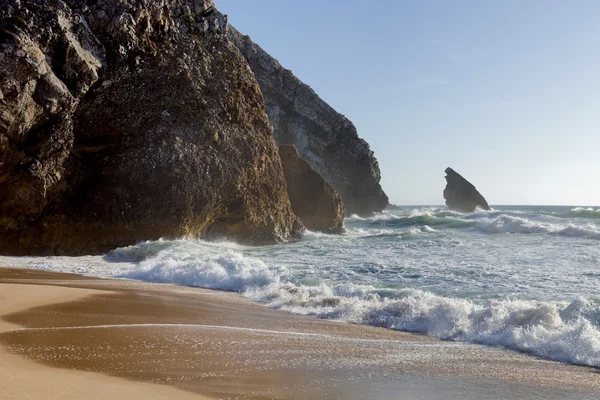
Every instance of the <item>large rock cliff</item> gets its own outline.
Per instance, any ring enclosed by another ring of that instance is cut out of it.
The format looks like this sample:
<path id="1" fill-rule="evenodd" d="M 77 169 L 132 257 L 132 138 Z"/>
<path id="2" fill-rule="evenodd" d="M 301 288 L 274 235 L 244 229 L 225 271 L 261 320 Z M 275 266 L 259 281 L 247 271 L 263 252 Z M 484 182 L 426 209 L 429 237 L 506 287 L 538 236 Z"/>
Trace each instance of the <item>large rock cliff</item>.
<path id="1" fill-rule="evenodd" d="M 308 86 L 302 82 L 259 46 L 230 26 L 229 35 L 249 64 L 257 79 L 266 102 L 269 116 L 274 128 L 275 139 L 278 145 L 285 144 L 295 145 L 301 158 L 307 161 L 342 197 L 348 214 L 357 214 L 362 215 L 383 210 L 388 204 L 388 199 L 380 185 L 380 172 L 377 160 L 366 142 L 358 136 L 356 129 L 350 121 L 327 104 Z"/>
<path id="2" fill-rule="evenodd" d="M 0 252 L 13 254 L 96 253 L 142 240 L 190 235 L 205 238 L 226 238 L 246 243 L 272 243 L 298 236 L 303 228 L 289 204 L 282 168 L 259 86 L 243 58 L 227 37 L 227 18 L 216 10 L 211 0 L 42 0 L 36 1 L 0 0 Z"/>
<path id="3" fill-rule="evenodd" d="M 443 194 L 446 201 L 446 205 L 451 209 L 461 212 L 474 212 L 478 206 L 479 207 L 485 210 L 490 210 L 490 207 L 485 199 L 472 184 L 451 168 L 447 168 L 445 171 L 447 184 L 444 190 Z"/>
<path id="4" fill-rule="evenodd" d="M 300 158 L 294 145 L 280 145 L 279 152 L 285 175 L 288 193 L 292 208 L 296 216 L 298 216 L 306 228 L 310 230 L 328 233 L 343 233 L 344 205 L 338 193 L 304 160 Z"/>

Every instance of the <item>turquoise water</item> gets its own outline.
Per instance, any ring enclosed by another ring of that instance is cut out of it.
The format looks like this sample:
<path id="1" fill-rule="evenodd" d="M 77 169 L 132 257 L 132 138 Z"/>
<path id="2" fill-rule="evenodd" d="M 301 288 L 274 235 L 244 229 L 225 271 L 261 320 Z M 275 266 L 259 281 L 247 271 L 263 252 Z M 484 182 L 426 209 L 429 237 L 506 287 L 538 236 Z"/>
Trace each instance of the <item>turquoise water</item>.
<path id="1" fill-rule="evenodd" d="M 114 251 L 102 257 L 0 258 L 1 264 L 45 269 L 237 291 L 252 300 L 295 313 L 426 334 L 447 340 L 463 341 L 524 351 L 553 360 L 600 367 L 600 208 L 546 207 L 497 207 L 490 211 L 461 214 L 439 207 L 408 207 L 400 210 L 388 211 L 369 218 L 350 217 L 345 220 L 346 235 L 336 236 L 308 232 L 301 242 L 279 246 L 247 247 L 229 243 L 210 243 L 193 240 L 147 242 Z"/>

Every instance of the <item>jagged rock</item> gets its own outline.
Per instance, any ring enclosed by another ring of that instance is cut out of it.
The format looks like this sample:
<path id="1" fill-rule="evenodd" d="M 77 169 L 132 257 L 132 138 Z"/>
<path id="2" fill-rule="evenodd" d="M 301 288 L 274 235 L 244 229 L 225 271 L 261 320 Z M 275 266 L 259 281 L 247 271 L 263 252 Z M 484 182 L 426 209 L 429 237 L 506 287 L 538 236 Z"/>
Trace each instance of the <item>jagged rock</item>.
<path id="1" fill-rule="evenodd" d="M 300 158 L 294 145 L 280 145 L 279 152 L 285 175 L 288 193 L 293 211 L 300 219 L 306 228 L 310 230 L 328 233 L 343 233 L 344 205 L 339 195 L 307 162 Z"/>
<path id="2" fill-rule="evenodd" d="M 447 205 L 450 209 L 461 212 L 473 212 L 478 207 L 479 207 L 485 210 L 490 210 L 490 207 L 485 199 L 472 184 L 451 168 L 447 168 L 445 171 L 447 184 L 443 193 Z"/>
<path id="3" fill-rule="evenodd" d="M 380 186 L 380 172 L 378 163 L 367 142 L 360 138 L 353 124 L 345 117 L 337 112 L 319 97 L 311 88 L 302 82 L 248 37 L 242 34 L 230 26 L 228 31 L 230 37 L 247 60 L 257 79 L 266 102 L 269 116 L 274 128 L 276 144 L 294 144 L 301 158 L 307 161 L 342 197 L 348 214 L 364 215 L 383 210 L 388 205 L 388 198 Z"/>
<path id="4" fill-rule="evenodd" d="M 15 254 L 73 254 L 96 253 L 148 239 L 181 237 L 226 238 L 246 243 L 273 243 L 299 237 L 303 228 L 289 205 L 283 172 L 260 89 L 246 62 L 226 36 L 227 18 L 216 10 L 212 0 L 41 0 L 33 2 L 0 0 L 0 252 Z"/>

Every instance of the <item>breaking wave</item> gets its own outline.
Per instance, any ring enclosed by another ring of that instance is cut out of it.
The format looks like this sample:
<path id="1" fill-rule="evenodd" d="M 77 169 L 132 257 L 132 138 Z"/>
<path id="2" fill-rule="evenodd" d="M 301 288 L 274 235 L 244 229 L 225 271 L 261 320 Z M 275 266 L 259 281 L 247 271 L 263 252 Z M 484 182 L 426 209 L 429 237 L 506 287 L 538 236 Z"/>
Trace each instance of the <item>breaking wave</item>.
<path id="1" fill-rule="evenodd" d="M 469 220 L 460 218 L 460 214 L 451 212 L 439 212 L 426 210 L 421 212 L 417 212 L 407 215 L 401 215 L 390 213 L 381 213 L 369 218 L 362 218 L 355 216 L 345 220 L 350 223 L 360 221 L 362 226 L 375 227 L 379 227 L 400 228 L 416 226 L 427 226 L 431 227 L 440 226 L 450 228 L 462 228 L 477 225 L 476 221 Z"/>
<path id="2" fill-rule="evenodd" d="M 596 208 L 596 209 L 590 207 L 586 208 L 581 207 L 577 207 L 570 210 L 570 211 L 567 215 L 568 217 L 573 218 L 581 218 L 596 219 L 600 219 L 600 208 Z"/>
<path id="3" fill-rule="evenodd" d="M 280 246 L 247 247 L 226 242 L 211 243 L 195 240 L 157 240 L 117 249 L 103 256 L 69 257 L 0 257 L 0 264 L 109 277 L 117 277 L 239 292 L 251 300 L 294 313 L 426 334 L 440 338 L 508 348 L 563 362 L 600 367 L 600 300 L 598 296 L 600 257 L 600 219 L 595 218 L 598 208 L 532 207 L 499 207 L 493 210 L 462 214 L 437 206 L 385 211 L 368 218 L 352 217 L 345 220 L 346 231 L 342 236 L 308 232 L 302 241 Z"/>
<path id="4" fill-rule="evenodd" d="M 524 218 L 504 215 L 499 217 L 489 224 L 483 227 L 483 231 L 488 233 L 541 234 L 554 234 L 564 236 L 589 238 L 596 239 L 600 239 L 600 230 L 596 227 L 592 225 L 581 226 L 570 224 L 566 226 L 562 225 L 534 221 Z"/>
<path id="5" fill-rule="evenodd" d="M 463 214 L 445 209 L 425 208 L 403 213 L 398 211 L 381 213 L 369 218 L 352 217 L 347 221 L 351 224 L 358 224 L 372 228 L 386 228 L 394 230 L 403 228 L 410 229 L 414 227 L 419 229 L 423 227 L 462 230 L 492 234 L 506 233 L 519 234 L 550 234 L 569 237 L 600 239 L 600 225 L 580 219 L 600 219 L 600 209 L 586 208 L 574 208 L 566 214 L 535 214 L 517 211 L 508 212 L 499 210 L 485 211 L 479 211 L 468 214 Z"/>
<path id="6" fill-rule="evenodd" d="M 254 301 L 294 313 L 360 324 L 365 324 L 405 331 L 422 333 L 446 340 L 454 340 L 508 348 L 563 362 L 600 367 L 600 304 L 596 301 L 582 298 L 569 302 L 551 302 L 500 299 L 482 300 L 443 297 L 420 289 L 384 289 L 351 283 L 304 285 L 286 278 L 286 268 L 273 268 L 257 258 L 246 256 L 232 249 L 199 257 L 197 252 L 184 254 L 182 246 L 149 250 L 154 244 L 146 244 L 136 250 L 127 248 L 117 251 L 136 257 L 145 251 L 148 256 L 133 270 L 121 276 L 152 282 L 172 283 L 189 286 L 236 291 Z"/>

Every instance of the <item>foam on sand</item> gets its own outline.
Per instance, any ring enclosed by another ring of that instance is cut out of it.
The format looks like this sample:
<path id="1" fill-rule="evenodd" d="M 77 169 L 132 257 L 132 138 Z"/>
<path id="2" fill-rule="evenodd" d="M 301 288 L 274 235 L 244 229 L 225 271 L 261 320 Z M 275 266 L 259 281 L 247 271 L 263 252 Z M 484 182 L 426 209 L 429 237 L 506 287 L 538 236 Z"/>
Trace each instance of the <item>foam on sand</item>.
<path id="1" fill-rule="evenodd" d="M 597 302 L 589 299 L 577 299 L 569 303 L 516 300 L 476 300 L 442 297 L 426 291 L 410 289 L 402 290 L 395 289 L 383 290 L 368 285 L 322 283 L 312 286 L 287 282 L 275 271 L 259 260 L 230 250 L 220 256 L 210 255 L 199 259 L 196 255 L 184 255 L 180 249 L 162 251 L 142 262 L 136 270 L 122 276 L 152 282 L 163 282 L 214 289 L 234 290 L 255 301 L 294 313 L 425 334 L 447 340 L 454 340 L 503 347 L 526 352 L 550 359 L 569 363 L 600 367 L 600 308 Z"/>

